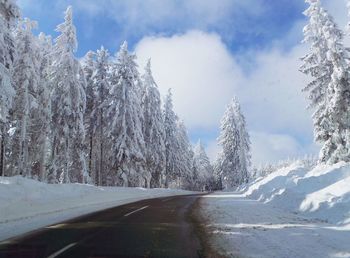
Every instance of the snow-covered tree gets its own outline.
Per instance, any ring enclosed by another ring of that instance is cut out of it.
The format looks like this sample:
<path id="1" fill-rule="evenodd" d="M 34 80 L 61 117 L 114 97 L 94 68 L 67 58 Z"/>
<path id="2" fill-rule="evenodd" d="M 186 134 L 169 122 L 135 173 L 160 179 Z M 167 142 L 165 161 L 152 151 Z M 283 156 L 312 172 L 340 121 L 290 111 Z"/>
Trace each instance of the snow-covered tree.
<path id="1" fill-rule="evenodd" d="M 214 170 L 206 153 L 201 141 L 199 140 L 194 149 L 194 162 L 198 177 L 196 187 L 199 190 L 203 190 L 207 189 L 209 190 L 214 188 Z"/>
<path id="2" fill-rule="evenodd" d="M 39 105 L 38 100 L 38 96 L 41 81 L 40 78 L 40 65 L 41 59 L 37 40 L 32 33 L 32 29 L 36 27 L 37 23 L 33 22 L 28 19 L 25 19 L 19 23 L 16 33 L 15 45 L 18 55 L 14 63 L 13 82 L 15 86 L 16 94 L 12 111 L 12 125 L 14 132 L 13 138 L 11 144 L 11 163 L 12 175 L 21 175 L 31 177 L 31 161 L 29 155 L 29 146 L 37 144 L 36 139 L 31 138 L 35 124 L 34 123 L 33 117 L 36 112 Z"/>
<path id="3" fill-rule="evenodd" d="M 178 154 L 180 146 L 179 147 L 177 136 L 177 117 L 173 109 L 172 96 L 171 89 L 169 89 L 164 103 L 163 114 L 165 133 L 165 146 L 166 164 L 166 168 L 164 177 L 164 183 L 165 187 L 168 187 L 171 180 L 173 180 L 176 178 L 176 174 L 179 173 L 178 169 Z"/>
<path id="4" fill-rule="evenodd" d="M 151 172 L 152 177 L 151 180 L 151 187 L 161 187 L 162 179 L 165 169 L 165 132 L 161 107 L 160 93 L 152 75 L 150 59 L 145 68 L 145 72 L 142 78 L 142 82 L 143 88 L 142 95 L 143 123 L 143 132 L 146 148 L 145 159 L 146 157 L 146 169 Z"/>
<path id="5" fill-rule="evenodd" d="M 109 54 L 107 50 L 102 47 L 97 51 L 96 58 L 96 64 L 95 71 L 92 77 L 94 83 L 95 95 L 95 108 L 92 117 L 95 122 L 95 124 L 93 128 L 93 132 L 96 136 L 96 165 L 99 164 L 95 171 L 95 182 L 100 185 L 102 183 L 103 173 L 112 167 L 108 167 L 104 158 L 104 150 L 107 149 L 110 144 L 106 140 L 108 139 L 105 137 L 106 125 L 107 124 L 106 117 L 107 111 L 110 99 L 109 97 L 110 83 L 108 79 L 109 77 L 109 70 L 110 66 L 109 61 Z"/>
<path id="6" fill-rule="evenodd" d="M 315 141 L 319 142 L 323 144 L 330 136 L 329 127 L 326 125 L 331 123 L 325 112 L 327 103 L 327 88 L 331 80 L 331 76 L 333 68 L 331 63 L 327 58 L 327 48 L 326 39 L 322 29 L 324 22 L 325 24 L 324 15 L 325 12 L 321 6 L 319 1 L 307 0 L 306 2 L 310 4 L 309 8 L 303 13 L 309 18 L 310 22 L 304 27 L 304 42 L 310 44 L 310 53 L 302 58 L 303 64 L 300 69 L 300 71 L 312 77 L 312 81 L 302 90 L 310 93 L 308 97 L 310 102 L 309 108 L 314 109 L 313 117 Z"/>
<path id="7" fill-rule="evenodd" d="M 107 134 L 110 138 L 112 143 L 112 150 L 110 153 L 110 159 L 114 165 L 114 174 L 111 180 L 118 185 L 131 186 L 149 186 L 151 178 L 150 172 L 144 170 L 145 157 L 144 159 L 145 146 L 142 131 L 142 122 L 143 118 L 142 113 L 139 89 L 140 78 L 135 61 L 136 56 L 128 52 L 127 43 L 125 42 L 121 45 L 120 50 L 117 54 L 117 62 L 112 66 L 110 100 L 107 119 L 108 123 Z"/>
<path id="8" fill-rule="evenodd" d="M 40 32 L 38 39 L 38 47 L 40 51 L 39 57 L 40 61 L 39 73 L 40 81 L 39 87 L 37 93 L 37 101 L 38 105 L 31 115 L 32 123 L 31 138 L 30 142 L 36 142 L 36 144 L 31 144 L 29 147 L 30 158 L 32 167 L 32 175 L 42 181 L 47 181 L 47 173 L 46 169 L 48 165 L 48 162 L 50 142 L 51 108 L 51 92 L 50 75 L 52 60 L 52 41 L 51 36 L 47 36 Z"/>
<path id="9" fill-rule="evenodd" d="M 309 92 L 310 108 L 314 110 L 313 116 L 315 140 L 323 145 L 320 155 L 320 161 L 325 162 L 334 163 L 340 160 L 348 160 L 348 147 L 347 132 L 349 127 L 348 122 L 348 100 L 349 96 L 348 57 L 342 43 L 343 34 L 337 27 L 331 16 L 322 8 L 319 0 L 305 0 L 310 5 L 304 14 L 311 20 L 304 30 L 305 42 L 310 44 L 310 53 L 302 58 L 303 64 L 300 70 L 304 73 L 312 77 L 312 81 L 303 90 Z"/>
<path id="10" fill-rule="evenodd" d="M 342 40 L 343 40 L 343 32 L 338 28 L 333 19 L 329 14 L 324 12 L 325 22 L 322 29 L 326 39 L 327 49 L 327 58 L 332 64 L 332 70 L 331 79 L 327 89 L 326 100 L 327 105 L 326 106 L 325 113 L 330 123 L 326 123 L 324 126 L 328 128 L 329 135 L 324 143 L 321 153 L 321 160 L 332 164 L 341 161 L 350 161 L 350 86 L 349 61 L 348 52 L 344 47 Z"/>
<path id="11" fill-rule="evenodd" d="M 4 175 L 5 171 L 5 148 L 6 138 L 8 126 L 8 114 L 12 104 L 12 100 L 15 94 L 15 91 L 13 87 L 11 73 L 12 75 L 12 67 L 15 56 L 14 40 L 13 39 L 12 33 L 15 24 L 19 16 L 19 10 L 14 0 L 0 0 L 0 93 L 0 138 L 0 175 Z"/>
<path id="12" fill-rule="evenodd" d="M 82 71 L 79 61 L 73 56 L 77 48 L 76 30 L 73 24 L 73 17 L 72 8 L 69 6 L 65 12 L 65 21 L 57 27 L 56 31 L 61 34 L 55 39 L 54 52 L 54 61 L 52 65 L 52 81 L 53 85 L 52 100 L 52 127 L 53 141 L 52 146 L 53 150 L 53 159 L 51 180 L 58 181 L 62 183 L 73 182 L 86 182 L 88 178 L 83 147 L 85 134 L 83 116 L 86 105 L 86 100 L 84 80 L 82 77 Z"/>
<path id="13" fill-rule="evenodd" d="M 228 106 L 224 115 L 221 121 L 221 131 L 218 139 L 222 149 L 222 151 L 218 160 L 218 167 L 223 185 L 226 187 L 233 187 L 239 185 L 248 181 L 249 177 L 249 169 L 251 165 L 250 144 L 249 135 L 247 131 L 245 119 L 241 111 L 238 101 L 234 98 Z"/>
<path id="14" fill-rule="evenodd" d="M 86 82 L 86 107 L 84 116 L 84 120 L 86 136 L 86 144 L 85 144 L 87 151 L 88 155 L 87 159 L 89 176 L 91 177 L 94 183 L 96 183 L 95 177 L 93 175 L 94 166 L 93 162 L 94 158 L 93 159 L 94 152 L 93 154 L 94 146 L 94 132 L 96 119 L 95 114 L 96 103 L 95 96 L 95 90 L 93 78 L 92 78 L 95 71 L 95 65 L 96 53 L 92 51 L 88 51 L 88 52 L 84 57 L 82 61 L 82 65 L 85 76 Z"/>
<path id="15" fill-rule="evenodd" d="M 177 157 L 177 164 L 176 169 L 172 174 L 176 179 L 178 188 L 182 187 L 188 189 L 194 189 L 197 178 L 197 175 L 193 175 L 193 157 L 194 153 L 193 152 L 191 143 L 190 143 L 186 127 L 183 121 L 179 120 L 178 119 L 177 124 L 176 137 L 178 148 L 174 150 Z"/>

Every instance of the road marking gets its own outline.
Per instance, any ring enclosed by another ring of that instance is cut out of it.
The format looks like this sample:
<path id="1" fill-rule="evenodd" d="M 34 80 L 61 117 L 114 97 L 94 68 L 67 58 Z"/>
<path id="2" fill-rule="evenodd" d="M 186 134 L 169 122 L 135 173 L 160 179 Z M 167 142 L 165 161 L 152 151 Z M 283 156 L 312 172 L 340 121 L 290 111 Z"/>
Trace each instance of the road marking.
<path id="1" fill-rule="evenodd" d="M 132 214 L 145 209 L 149 207 L 150 206 L 145 206 L 129 213 L 128 213 L 123 216 L 126 217 Z"/>
<path id="2" fill-rule="evenodd" d="M 54 258 L 56 257 L 70 248 L 76 245 L 78 243 L 72 243 L 70 244 L 56 252 L 47 257 L 48 258 Z"/>

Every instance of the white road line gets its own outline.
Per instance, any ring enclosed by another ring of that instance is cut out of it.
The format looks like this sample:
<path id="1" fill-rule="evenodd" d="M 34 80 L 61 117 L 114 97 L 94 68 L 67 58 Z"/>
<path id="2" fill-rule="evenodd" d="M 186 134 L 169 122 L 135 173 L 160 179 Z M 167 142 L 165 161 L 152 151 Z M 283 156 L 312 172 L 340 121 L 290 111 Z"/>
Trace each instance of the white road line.
<path id="1" fill-rule="evenodd" d="M 76 245 L 78 243 L 74 243 L 70 244 L 56 252 L 47 257 L 48 258 L 54 258 L 56 257 L 70 248 Z"/>
<path id="2" fill-rule="evenodd" d="M 124 217 L 126 217 L 132 214 L 147 208 L 150 206 L 145 206 L 129 213 L 125 214 Z"/>

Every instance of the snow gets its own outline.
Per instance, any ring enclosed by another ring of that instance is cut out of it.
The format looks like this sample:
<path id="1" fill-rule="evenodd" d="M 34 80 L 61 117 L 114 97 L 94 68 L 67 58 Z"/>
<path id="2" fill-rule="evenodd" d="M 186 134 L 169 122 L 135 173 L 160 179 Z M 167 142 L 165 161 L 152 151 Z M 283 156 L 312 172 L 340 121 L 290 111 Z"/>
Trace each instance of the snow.
<path id="1" fill-rule="evenodd" d="M 0 177 L 0 241 L 18 235 L 43 227 L 82 215 L 96 211 L 129 203 L 145 199 L 194 193 L 189 191 L 166 189 L 154 189 L 134 188 L 112 187 L 98 187 L 90 185 L 76 184 L 47 184 L 17 176 L 18 177 Z"/>
<path id="2" fill-rule="evenodd" d="M 230 256 L 257 257 L 350 257 L 350 163 L 343 162 L 333 165 L 319 165 L 312 169 L 309 169 L 299 161 L 289 166 L 281 169 L 263 178 L 260 178 L 234 192 L 217 192 L 202 199 L 201 215 L 210 223 L 207 227 L 210 239 L 220 252 Z"/>

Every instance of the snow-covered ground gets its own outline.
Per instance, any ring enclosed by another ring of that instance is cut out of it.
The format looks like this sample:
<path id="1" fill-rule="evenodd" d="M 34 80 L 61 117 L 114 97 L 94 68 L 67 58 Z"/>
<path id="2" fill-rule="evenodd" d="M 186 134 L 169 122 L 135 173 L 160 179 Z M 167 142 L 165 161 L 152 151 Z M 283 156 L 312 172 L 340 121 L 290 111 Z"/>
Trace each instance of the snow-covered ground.
<path id="1" fill-rule="evenodd" d="M 207 228 L 210 233 L 210 241 L 223 253 L 233 257 L 239 256 L 248 257 L 350 257 L 350 164 L 342 163 L 331 166 L 318 166 L 312 170 L 305 168 L 301 163 L 296 163 L 288 167 L 279 170 L 264 178 L 260 178 L 236 192 L 225 192 L 215 193 L 202 199 L 201 214 L 208 222 Z"/>
<path id="2" fill-rule="evenodd" d="M 163 189 L 128 188 L 116 187 L 97 187 L 89 185 L 75 184 L 47 184 L 20 177 L 0 177 L 0 241 L 35 229 L 95 211 L 128 203 L 144 199 L 177 195 L 189 194 L 193 192 L 179 190 Z"/>

